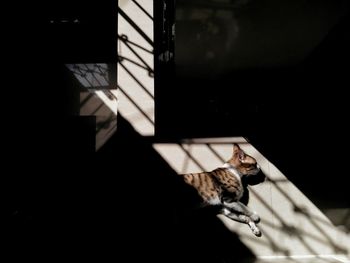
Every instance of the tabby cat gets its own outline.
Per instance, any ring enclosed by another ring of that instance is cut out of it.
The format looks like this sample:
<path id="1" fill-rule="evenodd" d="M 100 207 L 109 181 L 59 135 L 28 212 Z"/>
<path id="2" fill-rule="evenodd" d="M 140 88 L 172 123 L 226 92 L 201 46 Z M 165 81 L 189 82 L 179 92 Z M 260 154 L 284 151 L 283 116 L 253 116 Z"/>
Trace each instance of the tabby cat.
<path id="1" fill-rule="evenodd" d="M 246 183 L 242 183 L 243 180 L 249 184 L 249 178 L 252 178 L 260 174 L 260 168 L 255 158 L 247 154 L 236 144 L 233 144 L 233 156 L 221 167 L 209 172 L 182 174 L 184 181 L 195 188 L 204 201 L 205 205 L 219 206 L 219 213 L 231 219 L 247 224 L 256 236 L 261 236 L 261 232 L 256 224 L 260 221 L 259 216 L 240 201 L 246 187 Z"/>

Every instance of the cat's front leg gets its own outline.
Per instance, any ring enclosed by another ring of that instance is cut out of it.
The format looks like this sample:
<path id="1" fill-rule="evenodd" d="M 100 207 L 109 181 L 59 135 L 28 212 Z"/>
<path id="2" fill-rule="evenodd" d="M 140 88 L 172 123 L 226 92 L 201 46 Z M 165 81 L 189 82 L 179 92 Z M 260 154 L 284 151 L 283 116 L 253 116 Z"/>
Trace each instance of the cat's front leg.
<path id="1" fill-rule="evenodd" d="M 231 219 L 239 222 L 248 224 L 248 225 L 253 233 L 255 235 L 259 237 L 261 236 L 261 232 L 259 228 L 257 227 L 255 223 L 249 216 L 239 213 L 237 214 L 233 212 L 229 209 L 227 208 L 223 208 L 221 212 L 223 214 L 227 217 Z"/>
<path id="2" fill-rule="evenodd" d="M 256 223 L 257 223 L 260 221 L 260 217 L 258 216 L 256 212 L 250 210 L 247 206 L 240 202 L 239 201 L 235 202 L 225 202 L 224 200 L 223 205 L 223 206 L 229 209 L 234 212 L 243 214 L 249 217 Z"/>

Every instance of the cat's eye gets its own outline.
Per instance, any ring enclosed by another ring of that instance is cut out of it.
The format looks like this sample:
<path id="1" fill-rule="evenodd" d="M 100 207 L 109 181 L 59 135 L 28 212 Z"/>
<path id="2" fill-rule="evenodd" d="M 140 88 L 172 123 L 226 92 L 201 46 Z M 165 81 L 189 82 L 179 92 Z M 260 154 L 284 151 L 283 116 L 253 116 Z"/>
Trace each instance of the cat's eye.
<path id="1" fill-rule="evenodd" d="M 249 168 L 254 169 L 255 167 L 253 164 L 249 163 L 242 163 L 241 165 L 245 168 Z"/>

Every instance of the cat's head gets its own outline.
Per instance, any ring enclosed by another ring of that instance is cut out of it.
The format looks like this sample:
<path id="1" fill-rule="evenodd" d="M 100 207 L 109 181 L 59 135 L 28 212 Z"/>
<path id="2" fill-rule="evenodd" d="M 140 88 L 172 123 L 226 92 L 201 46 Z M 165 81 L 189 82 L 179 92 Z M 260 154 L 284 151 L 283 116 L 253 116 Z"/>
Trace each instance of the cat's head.
<path id="1" fill-rule="evenodd" d="M 249 184 L 256 184 L 262 182 L 265 178 L 265 177 L 262 173 L 260 167 L 257 162 L 255 158 L 247 154 L 240 148 L 238 144 L 234 144 L 233 147 L 233 153 L 231 159 L 227 162 L 234 167 L 247 182 Z"/>

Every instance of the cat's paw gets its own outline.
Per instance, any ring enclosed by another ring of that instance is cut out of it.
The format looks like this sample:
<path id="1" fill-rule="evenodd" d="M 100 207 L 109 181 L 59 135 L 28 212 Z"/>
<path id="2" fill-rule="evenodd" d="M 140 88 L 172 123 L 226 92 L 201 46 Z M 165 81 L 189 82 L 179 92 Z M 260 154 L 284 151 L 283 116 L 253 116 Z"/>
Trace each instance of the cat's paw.
<path id="1" fill-rule="evenodd" d="M 262 236 L 262 234 L 260 230 L 260 229 L 257 228 L 254 230 L 251 231 L 253 232 L 255 236 L 260 237 Z"/>
<path id="2" fill-rule="evenodd" d="M 255 223 L 259 223 L 260 222 L 260 218 L 257 213 L 253 213 L 250 217 Z"/>
<path id="3" fill-rule="evenodd" d="M 255 224 L 256 223 L 251 222 L 248 224 L 251 230 L 255 236 L 260 237 L 262 236 L 262 234 L 260 230 Z"/>

